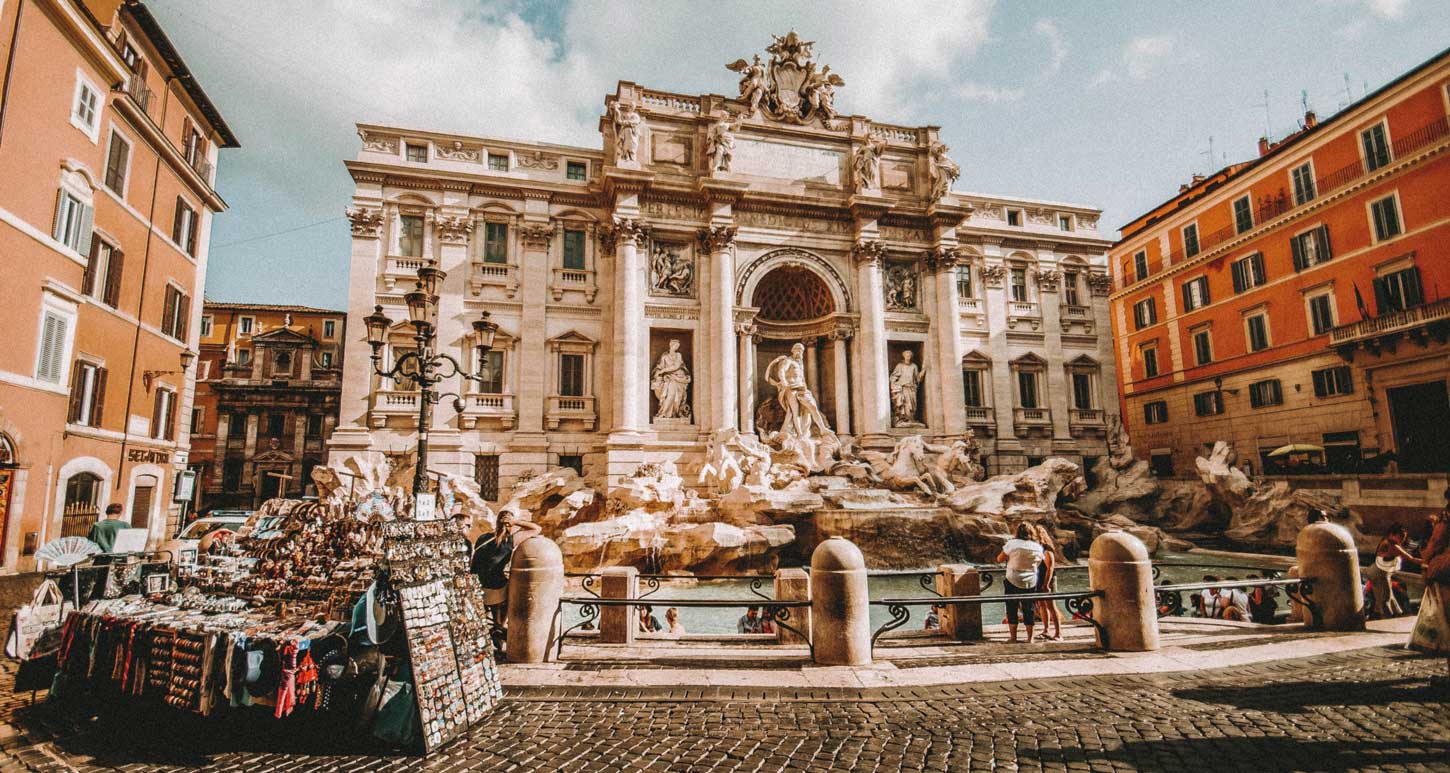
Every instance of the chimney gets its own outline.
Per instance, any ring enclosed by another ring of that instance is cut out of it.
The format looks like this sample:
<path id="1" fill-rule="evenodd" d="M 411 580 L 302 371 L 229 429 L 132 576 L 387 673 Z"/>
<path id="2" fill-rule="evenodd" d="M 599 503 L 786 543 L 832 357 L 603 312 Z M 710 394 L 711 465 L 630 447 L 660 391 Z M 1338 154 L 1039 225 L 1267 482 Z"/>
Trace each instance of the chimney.
<path id="1" fill-rule="evenodd" d="M 1191 185 L 1195 186 L 1201 183 L 1205 179 L 1204 175 L 1196 173 L 1192 175 L 1191 181 Z"/>
<path id="2" fill-rule="evenodd" d="M 1258 140 L 1258 152 L 1260 157 L 1266 155 L 1269 151 L 1271 147 L 1269 139 L 1261 136 Z"/>
<path id="3" fill-rule="evenodd" d="M 1304 129 L 1313 129 L 1317 124 L 1317 117 L 1314 111 L 1310 110 L 1305 112 L 1304 119 Z"/>
<path id="4" fill-rule="evenodd" d="M 1180 184 L 1179 193 L 1183 193 L 1189 190 L 1190 185 L 1186 184 Z"/>

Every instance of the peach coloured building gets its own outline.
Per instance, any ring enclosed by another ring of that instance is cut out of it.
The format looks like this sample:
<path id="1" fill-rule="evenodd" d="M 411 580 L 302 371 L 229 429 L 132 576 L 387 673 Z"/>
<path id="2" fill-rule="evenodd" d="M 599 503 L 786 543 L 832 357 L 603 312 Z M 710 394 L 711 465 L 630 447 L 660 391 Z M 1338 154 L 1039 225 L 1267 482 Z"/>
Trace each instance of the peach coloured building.
<path id="1" fill-rule="evenodd" d="M 1232 441 L 1244 465 L 1258 473 L 1317 473 L 1323 480 L 1312 486 L 1339 491 L 1351 502 L 1373 488 L 1386 494 L 1384 509 L 1438 502 L 1450 464 L 1450 343 L 1450 86 L 1449 50 L 1322 121 L 1309 112 L 1300 130 L 1276 143 L 1261 140 L 1259 157 L 1200 178 L 1126 226 L 1110 255 L 1115 282 L 1111 302 L 1124 412 L 1136 448 L 1150 455 L 1159 474 L 1192 473 L 1195 457 L 1218 440 Z M 1302 454 L 1270 456 L 1289 443 L 1310 447 Z"/>
<path id="2" fill-rule="evenodd" d="M 195 347 L 212 216 L 227 207 L 213 187 L 217 150 L 237 146 L 237 141 L 145 4 L 136 0 L 8 0 L 0 3 L 0 222 L 0 258 L 4 271 L 5 303 L 0 304 L 0 327 L 8 339 L 0 351 L 0 571 L 33 570 L 36 548 L 62 535 L 84 534 L 108 503 L 121 503 L 131 524 L 149 530 L 153 541 L 166 538 L 181 509 L 173 502 L 178 474 L 186 465 L 193 373 L 183 365 Z"/>
<path id="3" fill-rule="evenodd" d="M 197 513 L 216 508 L 252 508 L 280 489 L 296 497 L 308 493 L 311 467 L 326 461 L 324 438 L 336 427 L 342 380 L 342 359 L 346 312 L 305 306 L 216 302 L 205 300 L 201 319 L 195 401 L 190 416 L 191 436 L 190 465 L 197 475 Z"/>

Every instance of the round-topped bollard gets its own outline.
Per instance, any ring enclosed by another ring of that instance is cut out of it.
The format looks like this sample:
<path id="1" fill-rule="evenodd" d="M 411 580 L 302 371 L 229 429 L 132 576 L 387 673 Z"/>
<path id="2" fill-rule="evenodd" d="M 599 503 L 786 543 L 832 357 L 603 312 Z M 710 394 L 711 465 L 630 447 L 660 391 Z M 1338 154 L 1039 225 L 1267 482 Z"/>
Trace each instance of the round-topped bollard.
<path id="1" fill-rule="evenodd" d="M 1154 593 L 1151 561 L 1144 543 L 1129 532 L 1105 532 L 1092 542 L 1089 555 L 1089 580 L 1091 590 L 1103 592 L 1103 596 L 1092 599 L 1092 618 L 1104 627 L 1098 636 L 1098 645 L 1110 651 L 1153 651 L 1159 649 L 1159 627 Z"/>
<path id="2" fill-rule="evenodd" d="M 506 655 L 510 662 L 541 663 L 549 659 L 555 614 L 563 591 L 564 569 L 561 551 L 552 540 L 536 534 L 520 543 L 512 555 L 508 590 Z"/>
<path id="3" fill-rule="evenodd" d="M 1299 576 L 1309 582 L 1309 592 L 1306 599 L 1311 605 L 1305 620 L 1306 624 L 1330 631 L 1351 631 L 1364 629 L 1363 581 L 1361 577 L 1358 552 L 1352 534 L 1340 524 L 1322 521 L 1307 525 L 1299 533 L 1296 540 L 1296 553 Z"/>
<path id="4" fill-rule="evenodd" d="M 862 553 L 853 543 L 843 537 L 831 537 L 818 545 L 812 554 L 810 583 L 812 596 L 811 624 L 815 663 L 825 665 L 869 665 L 872 661 L 867 574 Z"/>

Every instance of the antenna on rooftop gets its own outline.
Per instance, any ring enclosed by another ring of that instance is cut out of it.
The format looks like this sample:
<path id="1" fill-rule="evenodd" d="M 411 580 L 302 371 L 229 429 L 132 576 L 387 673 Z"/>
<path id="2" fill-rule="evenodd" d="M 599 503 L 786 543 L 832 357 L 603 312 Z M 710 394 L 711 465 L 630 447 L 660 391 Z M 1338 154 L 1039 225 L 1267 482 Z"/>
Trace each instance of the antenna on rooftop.
<path id="1" fill-rule="evenodd" d="M 1204 172 L 1211 173 L 1215 171 L 1216 157 L 1214 151 L 1214 140 L 1213 136 L 1209 136 L 1208 141 L 1208 147 L 1206 151 L 1200 152 L 1200 155 L 1206 155 L 1208 160 L 1208 167 Z"/>
<path id="2" fill-rule="evenodd" d="M 1343 74 L 1344 84 L 1344 92 L 1345 100 L 1340 104 L 1340 108 L 1345 107 L 1353 101 L 1350 77 L 1347 72 Z"/>
<path id="3" fill-rule="evenodd" d="M 1254 107 L 1262 107 L 1265 112 L 1265 131 L 1263 136 L 1268 139 L 1272 140 L 1272 135 L 1270 113 L 1270 108 L 1269 91 L 1266 89 L 1263 93 L 1263 102 L 1259 104 L 1254 105 Z"/>

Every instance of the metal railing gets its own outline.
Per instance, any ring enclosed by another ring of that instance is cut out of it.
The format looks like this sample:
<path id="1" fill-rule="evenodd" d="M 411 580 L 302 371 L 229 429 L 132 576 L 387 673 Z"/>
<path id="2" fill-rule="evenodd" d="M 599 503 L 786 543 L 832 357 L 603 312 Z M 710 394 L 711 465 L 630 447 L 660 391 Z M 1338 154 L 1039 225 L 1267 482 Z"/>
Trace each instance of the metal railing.
<path id="1" fill-rule="evenodd" d="M 808 609 L 812 602 L 807 600 L 727 599 L 650 599 L 643 596 L 621 599 L 609 598 L 570 596 L 561 597 L 555 612 L 553 628 L 557 630 L 565 604 L 579 607 L 580 621 L 561 632 L 557 637 L 555 658 L 561 657 L 563 644 L 569 635 L 587 625 L 597 628 L 602 607 L 626 607 L 647 606 L 699 608 L 746 608 L 755 607 L 761 610 L 762 620 L 768 620 L 783 630 L 793 633 L 802 638 L 814 658 L 814 644 L 810 637 L 788 622 L 791 618 L 791 609 Z"/>
<path id="2" fill-rule="evenodd" d="M 1450 317 L 1450 297 L 1442 299 L 1399 311 L 1384 313 L 1367 319 L 1333 328 L 1330 333 L 1331 344 L 1341 344 L 1361 338 L 1405 330 L 1421 325 Z"/>
<path id="3" fill-rule="evenodd" d="M 1087 590 L 1089 591 L 1015 594 L 1008 596 L 951 596 L 919 598 L 888 598 L 869 602 L 873 606 L 884 606 L 892 617 L 874 631 L 871 640 L 873 655 L 877 641 L 884 635 L 905 625 L 910 619 L 910 609 L 914 606 L 940 606 L 981 605 L 1008 601 L 1035 603 L 1039 601 L 1062 601 L 1073 619 L 1081 619 L 1093 626 L 1097 633 L 1101 648 L 1109 648 L 1108 634 L 1103 624 L 1092 618 L 1093 600 L 1105 596 L 1102 590 Z"/>
<path id="4" fill-rule="evenodd" d="M 1155 603 L 1158 617 L 1181 616 L 1186 610 L 1182 593 L 1187 592 L 1209 590 L 1278 587 L 1284 587 L 1287 597 L 1309 610 L 1313 627 L 1318 628 L 1321 624 L 1320 607 L 1311 599 L 1314 580 L 1307 578 L 1282 578 L 1278 579 L 1267 579 L 1237 580 L 1208 583 L 1204 582 L 1175 584 L 1163 586 L 1154 585 Z"/>
<path id="5" fill-rule="evenodd" d="M 763 594 L 761 590 L 765 583 L 774 581 L 774 575 L 680 575 L 642 574 L 637 576 L 640 582 L 647 590 L 639 594 L 638 598 L 645 598 L 659 591 L 663 582 L 673 581 L 749 581 L 749 589 L 751 593 L 767 601 L 774 601 L 773 597 Z M 581 589 L 597 598 L 601 598 L 596 586 L 596 579 L 602 577 L 602 573 L 566 573 L 565 578 L 582 578 Z"/>

